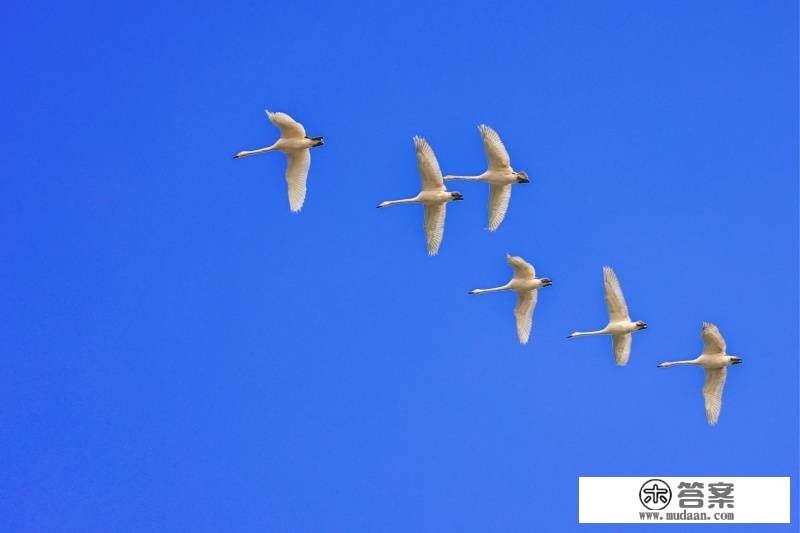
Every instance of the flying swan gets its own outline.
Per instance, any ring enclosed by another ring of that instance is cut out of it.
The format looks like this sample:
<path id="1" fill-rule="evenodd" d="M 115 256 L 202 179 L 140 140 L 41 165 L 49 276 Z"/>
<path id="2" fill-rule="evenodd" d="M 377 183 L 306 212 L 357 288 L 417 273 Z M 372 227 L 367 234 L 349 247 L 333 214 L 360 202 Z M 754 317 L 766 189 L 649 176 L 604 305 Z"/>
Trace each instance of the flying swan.
<path id="1" fill-rule="evenodd" d="M 273 145 L 264 148 L 248 151 L 241 151 L 234 155 L 234 159 L 274 151 L 283 151 L 287 156 L 288 162 L 285 177 L 287 182 L 290 210 L 295 213 L 300 211 L 303 205 L 306 194 L 306 183 L 311 161 L 310 154 L 310 148 L 324 145 L 323 137 L 307 137 L 303 125 L 293 119 L 287 113 L 265 111 L 270 122 L 279 128 L 281 136 Z"/>
<path id="2" fill-rule="evenodd" d="M 532 315 L 537 303 L 538 295 L 538 289 L 552 285 L 552 281 L 548 278 L 537 279 L 533 265 L 527 262 L 522 257 L 506 254 L 507 263 L 514 269 L 514 277 L 506 284 L 499 287 L 487 289 L 475 289 L 468 293 L 474 295 L 483 293 L 513 290 L 517 292 L 517 302 L 514 312 L 519 342 L 524 345 L 528 342 L 532 327 Z"/>
<path id="3" fill-rule="evenodd" d="M 617 276 L 611 267 L 605 266 L 603 270 L 604 276 L 605 298 L 609 315 L 609 323 L 601 330 L 586 332 L 574 332 L 566 338 L 583 336 L 607 334 L 612 336 L 612 346 L 615 357 L 616 364 L 622 366 L 626 365 L 630 356 L 632 337 L 632 332 L 647 328 L 647 324 L 642 321 L 631 322 L 628 310 Z"/>
<path id="4" fill-rule="evenodd" d="M 726 379 L 728 366 L 742 363 L 741 357 L 726 355 L 726 344 L 716 325 L 703 321 L 701 335 L 704 345 L 702 354 L 697 359 L 662 363 L 657 366 L 661 368 L 679 365 L 696 365 L 701 366 L 705 369 L 706 377 L 702 391 L 704 399 L 708 425 L 717 425 L 722 405 L 722 394 Z"/>
<path id="5" fill-rule="evenodd" d="M 428 255 L 432 256 L 437 254 L 443 238 L 446 212 L 446 203 L 455 200 L 464 200 L 461 192 L 447 191 L 444 185 L 440 168 L 434 152 L 426 140 L 418 136 L 413 137 L 418 163 L 418 169 L 422 183 L 422 191 L 412 198 L 382 202 L 376 207 L 380 208 L 399 204 L 420 203 L 424 204 L 424 226 L 426 235 Z"/>
<path id="6" fill-rule="evenodd" d="M 511 185 L 519 183 L 529 183 L 529 178 L 524 171 L 516 172 L 511 168 L 509 156 L 499 136 L 494 129 L 481 123 L 478 128 L 482 137 L 484 148 L 488 161 L 488 169 L 479 176 L 453 176 L 449 175 L 444 177 L 444 181 L 456 180 L 488 182 L 490 186 L 488 230 L 493 231 L 497 230 L 505 217 L 511 194 Z"/>

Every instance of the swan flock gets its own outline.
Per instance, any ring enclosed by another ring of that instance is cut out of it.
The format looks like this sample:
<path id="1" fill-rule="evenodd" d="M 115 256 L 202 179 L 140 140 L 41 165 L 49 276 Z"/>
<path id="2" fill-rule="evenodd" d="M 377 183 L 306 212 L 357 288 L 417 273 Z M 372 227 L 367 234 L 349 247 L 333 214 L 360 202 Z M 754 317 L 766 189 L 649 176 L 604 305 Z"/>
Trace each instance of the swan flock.
<path id="1" fill-rule="evenodd" d="M 424 211 L 424 228 L 428 256 L 437 255 L 443 241 L 447 204 L 465 199 L 460 192 L 447 190 L 446 181 L 480 182 L 489 184 L 487 231 L 496 232 L 508 213 L 512 186 L 531 183 L 527 173 L 513 170 L 508 152 L 498 133 L 491 127 L 481 123 L 478 128 L 487 162 L 486 171 L 476 175 L 443 175 L 434 151 L 426 139 L 419 136 L 413 138 L 421 189 L 417 195 L 409 198 L 384 201 L 378 204 L 378 208 L 404 204 L 422 204 Z M 324 145 L 323 137 L 308 137 L 303 125 L 285 113 L 266 111 L 267 119 L 280 130 L 280 137 L 271 145 L 260 149 L 240 151 L 234 155 L 235 160 L 276 150 L 287 156 L 286 177 L 290 211 L 297 214 L 302 208 L 306 198 L 308 174 L 311 162 L 311 149 Z M 656 366 L 663 368 L 686 365 L 701 366 L 705 371 L 705 383 L 702 389 L 707 422 L 711 426 L 718 424 L 722 405 L 722 395 L 727 376 L 727 367 L 742 363 L 742 357 L 727 354 L 726 344 L 716 325 L 704 321 L 701 330 L 704 351 L 695 359 L 664 362 Z M 619 280 L 612 267 L 603 266 L 604 296 L 608 313 L 608 323 L 600 330 L 572 332 L 567 338 L 601 335 L 611 335 L 612 351 L 616 365 L 625 366 L 630 361 L 633 334 L 648 327 L 644 321 L 631 319 Z M 507 254 L 506 261 L 514 271 L 512 279 L 506 284 L 492 288 L 470 290 L 471 295 L 514 290 L 517 299 L 514 312 L 518 341 L 527 345 L 532 331 L 534 311 L 537 305 L 539 289 L 553 285 L 549 277 L 537 278 L 534 266 L 521 257 Z"/>

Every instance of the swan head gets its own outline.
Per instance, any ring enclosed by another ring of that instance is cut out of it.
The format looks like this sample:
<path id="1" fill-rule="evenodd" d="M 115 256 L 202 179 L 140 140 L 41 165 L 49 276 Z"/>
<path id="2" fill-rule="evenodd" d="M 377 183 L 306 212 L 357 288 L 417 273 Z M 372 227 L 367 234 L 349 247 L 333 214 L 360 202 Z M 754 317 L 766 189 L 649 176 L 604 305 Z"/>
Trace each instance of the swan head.
<path id="1" fill-rule="evenodd" d="M 638 331 L 639 330 L 647 329 L 648 326 L 647 325 L 644 321 L 638 321 L 634 323 L 636 324 L 635 325 Z"/>
<path id="2" fill-rule="evenodd" d="M 548 278 L 541 278 L 541 286 L 544 287 L 551 286 L 552 284 L 552 280 Z"/>
<path id="3" fill-rule="evenodd" d="M 742 358 L 741 358 L 737 356 L 729 356 L 729 360 L 731 365 L 741 364 L 743 362 Z"/>
<path id="4" fill-rule="evenodd" d="M 452 200 L 457 201 L 463 200 L 464 199 L 462 193 L 456 191 L 452 191 L 450 194 L 452 198 Z"/>
<path id="5" fill-rule="evenodd" d="M 522 171 L 516 173 L 517 182 L 520 183 L 528 183 L 531 181 L 530 180 L 526 172 Z"/>

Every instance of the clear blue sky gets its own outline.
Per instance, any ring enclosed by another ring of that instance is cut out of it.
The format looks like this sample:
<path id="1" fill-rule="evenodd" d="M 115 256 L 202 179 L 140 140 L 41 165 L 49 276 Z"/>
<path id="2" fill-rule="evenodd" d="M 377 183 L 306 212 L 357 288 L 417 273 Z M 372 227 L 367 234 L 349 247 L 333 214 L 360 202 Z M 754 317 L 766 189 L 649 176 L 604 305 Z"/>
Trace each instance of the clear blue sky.
<path id="1" fill-rule="evenodd" d="M 0 305 L 0 529 L 7 531 L 249 531 L 321 532 L 576 531 L 578 475 L 792 475 L 794 526 L 798 519 L 798 201 L 797 6 L 795 2 L 548 2 L 460 4 L 303 2 L 155 3 L 8 4 L 0 21 L 2 138 Z M 428 137 L 446 173 L 476 173 L 486 165 L 476 127 L 482 121 L 498 129 L 517 169 L 527 170 L 533 182 L 515 189 L 506 221 L 496 234 L 485 232 L 487 188 L 459 183 L 466 201 L 451 205 L 440 256 L 427 258 L 419 206 L 375 210 L 376 202 L 415 194 L 419 187 L 411 136 Z M 327 143 L 314 151 L 306 205 L 300 216 L 289 214 L 280 153 L 234 162 L 232 153 L 272 143 L 277 133 L 263 115 L 264 108 L 289 112 Z M 742 364 L 730 370 L 719 427 L 707 427 L 701 394 L 704 373 L 697 368 L 655 369 L 659 361 L 698 355 L 700 321 L 715 321 Z M 565 340 L 566 333 L 604 325 L 601 265 L 615 266 L 634 317 L 651 326 L 635 336 L 629 367 L 614 367 L 608 338 Z M 469 298 L 467 290 L 506 282 L 505 252 L 523 255 L 555 283 L 540 295 L 531 344 L 520 347 L 514 333 L 512 293 Z M 620 531 L 619 526 L 588 526 L 590 531 Z"/>

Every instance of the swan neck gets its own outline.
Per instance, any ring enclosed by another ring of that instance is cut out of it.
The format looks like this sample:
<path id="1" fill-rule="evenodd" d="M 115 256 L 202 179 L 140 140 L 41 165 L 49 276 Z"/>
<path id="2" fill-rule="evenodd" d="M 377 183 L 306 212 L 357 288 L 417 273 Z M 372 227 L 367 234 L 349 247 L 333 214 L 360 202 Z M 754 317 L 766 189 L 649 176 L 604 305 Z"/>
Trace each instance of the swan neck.
<path id="1" fill-rule="evenodd" d="M 476 294 L 487 293 L 504 291 L 506 290 L 510 290 L 510 288 L 509 284 L 508 284 L 498 287 L 491 288 L 485 289 L 476 289 L 473 291 L 475 295 Z"/>
<path id="2" fill-rule="evenodd" d="M 402 199 L 383 202 L 380 207 L 385 207 L 393 205 L 407 204 L 412 203 L 418 203 L 418 200 L 415 196 L 414 198 Z"/>
<path id="3" fill-rule="evenodd" d="M 467 181 L 481 181 L 481 176 L 464 176 L 448 175 L 443 178 L 443 180 L 448 181 L 456 180 Z"/>
<path id="4" fill-rule="evenodd" d="M 571 337 L 587 336 L 600 335 L 607 333 L 606 329 L 602 329 L 602 330 L 591 331 L 587 332 L 576 332 L 572 334 L 571 333 Z"/>
<path id="5" fill-rule="evenodd" d="M 275 150 L 274 145 L 270 146 L 254 150 L 248 150 L 242 151 L 237 154 L 237 158 L 240 158 L 260 154 Z"/>
<path id="6" fill-rule="evenodd" d="M 661 365 L 664 367 L 676 366 L 689 365 L 698 365 L 699 363 L 695 360 L 680 360 L 682 361 L 666 362 Z"/>

